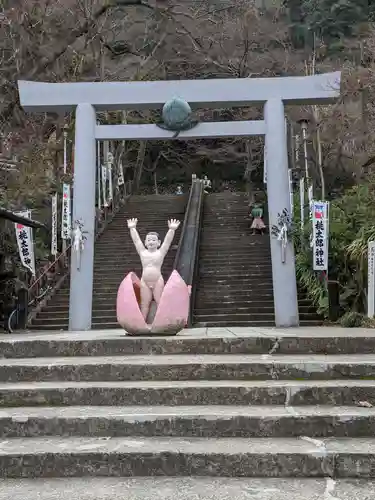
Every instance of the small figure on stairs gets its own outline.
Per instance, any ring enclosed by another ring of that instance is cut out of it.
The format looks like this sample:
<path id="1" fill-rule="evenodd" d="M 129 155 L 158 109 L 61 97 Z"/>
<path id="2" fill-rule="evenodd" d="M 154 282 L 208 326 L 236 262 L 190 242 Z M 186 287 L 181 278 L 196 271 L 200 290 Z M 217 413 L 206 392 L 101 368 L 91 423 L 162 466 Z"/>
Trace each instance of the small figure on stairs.
<path id="1" fill-rule="evenodd" d="M 263 209 L 261 205 L 261 204 L 256 202 L 251 210 L 252 224 L 251 223 L 252 234 L 256 235 L 258 231 L 262 234 L 266 231 L 266 227 L 263 221 Z"/>
<path id="2" fill-rule="evenodd" d="M 154 232 L 149 232 L 146 236 L 144 246 L 136 228 L 138 220 L 136 218 L 126 221 L 130 230 L 130 234 L 136 249 L 140 257 L 142 265 L 142 273 L 140 289 L 141 297 L 140 309 L 146 321 L 153 298 L 158 306 L 164 287 L 164 281 L 161 272 L 161 267 L 172 242 L 174 235 L 180 224 L 178 220 L 172 219 L 168 221 L 169 230 L 162 244 L 161 243 L 158 233 Z"/>

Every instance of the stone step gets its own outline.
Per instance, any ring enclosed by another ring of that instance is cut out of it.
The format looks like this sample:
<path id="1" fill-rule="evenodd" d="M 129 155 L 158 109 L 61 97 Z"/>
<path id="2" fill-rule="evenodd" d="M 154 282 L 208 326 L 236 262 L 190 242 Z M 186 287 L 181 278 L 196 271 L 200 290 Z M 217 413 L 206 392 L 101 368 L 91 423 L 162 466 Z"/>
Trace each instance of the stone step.
<path id="1" fill-rule="evenodd" d="M 330 479 L 262 478 L 172 477 L 138 477 L 127 478 L 103 477 L 97 478 L 93 477 L 77 478 L 64 478 L 5 479 L 1 480 L 2 500 L 61 500 L 67 498 L 82 500 L 141 500 L 226 500 L 230 499 L 241 500 L 301 500 L 301 490 L 304 500 L 322 500 Z M 375 481 L 346 479 L 337 479 L 332 482 L 333 492 L 330 499 L 326 496 L 326 500 L 373 500 L 375 489 Z"/>
<path id="2" fill-rule="evenodd" d="M 218 321 L 208 321 L 202 322 L 194 321 L 194 326 L 199 328 L 204 327 L 208 328 L 216 327 L 220 328 L 237 327 L 270 327 L 275 326 L 274 320 L 260 321 L 242 321 L 238 320 L 226 321 Z M 323 322 L 324 321 L 320 320 L 307 320 L 309 321 L 301 320 L 299 322 L 299 326 L 304 327 L 322 326 Z"/>
<path id="3" fill-rule="evenodd" d="M 211 311 L 204 310 L 206 311 L 202 314 L 199 314 L 194 311 L 193 319 L 195 323 L 203 323 L 214 322 L 219 324 L 224 321 L 234 325 L 238 322 L 242 322 L 246 321 L 250 323 L 266 322 L 270 325 L 274 324 L 275 320 L 274 311 L 270 312 L 264 312 L 260 309 L 257 313 L 251 313 L 247 312 L 243 313 L 238 313 L 234 308 L 231 313 L 216 314 Z"/>
<path id="4" fill-rule="evenodd" d="M 215 322 L 219 324 L 224 321 L 234 325 L 238 322 L 245 321 L 251 322 L 256 321 L 274 321 L 274 311 L 270 312 L 265 312 L 260 307 L 258 313 L 251 313 L 250 311 L 242 312 L 237 312 L 235 309 L 231 314 L 229 313 L 216 314 L 206 310 L 204 314 L 198 314 L 194 312 L 194 320 L 199 323 Z M 318 321 L 320 318 L 315 312 L 309 313 L 310 312 L 304 313 L 301 310 L 299 316 L 300 321 L 305 321 L 314 320 Z"/>
<path id="5" fill-rule="evenodd" d="M 316 442 L 297 438 L 149 438 L 136 438 L 114 437 L 110 439 L 90 437 L 43 437 L 23 439 L 19 438 L 9 439 L 1 443 L 0 467 L 4 478 L 16 477 L 57 477 L 68 474 L 72 476 L 164 476 L 189 476 L 250 477 L 313 477 L 361 478 L 365 479 L 374 477 L 375 447 L 375 439 L 367 438 L 323 439 Z"/>
<path id="6" fill-rule="evenodd" d="M 0 335 L 0 357 L 5 358 L 19 358 L 83 356 L 103 356 L 140 354 L 144 355 L 159 354 L 266 354 L 271 351 L 276 354 L 291 354 L 295 355 L 312 354 L 371 354 L 375 352 L 375 329 L 364 330 L 360 329 L 304 328 L 290 329 L 230 327 L 232 328 L 200 328 L 186 329 L 178 335 L 173 337 L 129 337 L 119 328 L 113 330 L 93 332 L 80 332 L 20 333 L 12 335 Z"/>
<path id="7" fill-rule="evenodd" d="M 184 405 L 274 405 L 301 406 L 321 405 L 358 406 L 363 402 L 375 406 L 375 380 L 337 379 L 335 380 L 307 380 L 303 381 L 285 380 L 257 380 L 247 381 L 231 380 L 209 381 L 205 380 L 185 381 L 147 381 L 79 382 L 44 382 L 0 383 L 0 407 L 31 406 L 122 406 L 126 405 L 149 406 L 167 405 L 171 406 Z"/>
<path id="8" fill-rule="evenodd" d="M 245 314 L 254 315 L 258 312 L 271 314 L 273 317 L 274 311 L 273 299 L 268 301 L 261 302 L 257 304 L 251 304 L 240 307 L 235 303 L 222 303 L 220 300 L 220 304 L 213 305 L 208 302 L 199 301 L 194 311 L 196 317 L 209 314 L 216 315 L 224 312 L 229 315 L 237 314 Z M 51 305 L 47 305 L 45 309 L 39 313 L 39 317 L 45 319 L 52 315 L 54 319 L 59 319 L 68 320 L 69 314 L 68 304 L 55 306 L 52 302 Z M 99 318 L 106 316 L 112 320 L 116 318 L 116 309 L 115 302 L 113 301 L 104 304 L 94 304 L 92 314 L 92 318 Z M 302 320 L 306 314 L 316 314 L 315 307 L 309 306 L 299 306 L 299 310 Z"/>
<path id="9" fill-rule="evenodd" d="M 226 249 L 224 253 L 221 249 L 212 250 L 210 246 L 204 252 L 200 246 L 199 253 L 199 262 L 203 259 L 208 260 L 212 259 L 220 261 L 224 260 L 228 262 L 234 262 L 243 259 L 247 259 L 256 260 L 259 262 L 268 262 L 271 258 L 269 250 L 264 250 L 251 248 L 247 247 L 238 249 L 237 250 L 235 244 L 230 250 Z"/>
<path id="10" fill-rule="evenodd" d="M 263 269 L 247 267 L 241 268 L 224 268 L 220 267 L 218 268 L 209 270 L 204 268 L 199 271 L 200 278 L 208 280 L 209 279 L 214 282 L 226 280 L 224 281 L 243 281 L 260 279 L 262 280 L 266 279 L 272 281 L 272 269 L 271 267 Z"/>
<path id="11" fill-rule="evenodd" d="M 238 272 L 255 273 L 267 273 L 272 272 L 272 267 L 271 263 L 267 262 L 256 262 L 250 263 L 244 260 L 244 261 L 235 263 L 228 261 L 227 264 L 208 261 L 206 262 L 200 262 L 199 271 L 212 272 L 227 274 Z"/>
<path id="12" fill-rule="evenodd" d="M 204 301 L 199 301 L 194 309 L 194 316 L 198 318 L 199 316 L 208 314 L 213 315 L 218 315 L 225 313 L 230 315 L 238 313 L 239 314 L 246 314 L 252 315 L 258 312 L 266 313 L 274 315 L 274 303 L 272 299 L 267 300 L 269 301 L 250 303 L 246 305 L 240 305 L 236 302 L 224 303 L 220 300 L 220 302 L 215 304 Z M 314 307 L 310 305 L 299 305 L 299 312 L 302 317 L 306 314 L 316 314 L 316 311 Z"/>
<path id="13" fill-rule="evenodd" d="M 261 259 L 258 259 L 257 256 L 253 256 L 247 252 L 243 254 L 232 255 L 228 255 L 228 253 L 222 254 L 213 254 L 209 256 L 199 254 L 199 262 L 211 262 L 216 265 L 222 265 L 227 263 L 234 264 L 240 264 L 252 262 L 256 262 L 259 264 L 267 264 L 270 262 L 271 256 L 263 253 Z"/>
<path id="14" fill-rule="evenodd" d="M 57 435 L 64 437 L 74 436 L 101 437 L 206 437 L 289 438 L 307 435 L 314 438 L 372 437 L 375 425 L 375 408 L 368 408 L 320 406 L 311 406 L 293 408 L 281 406 L 195 406 L 152 406 L 148 407 L 130 406 L 96 406 L 4 408 L 0 410 L 1 439 L 21 437 L 25 438 Z"/>
<path id="15" fill-rule="evenodd" d="M 204 276 L 200 278 L 196 288 L 200 289 L 204 288 L 208 285 L 211 286 L 215 286 L 218 291 L 221 288 L 236 288 L 240 292 L 245 291 L 250 289 L 252 284 L 254 285 L 255 289 L 272 287 L 272 276 L 267 276 L 267 279 L 264 278 L 260 272 L 258 275 L 250 275 L 238 276 L 226 275 L 216 278 L 212 276 Z"/>
<path id="16" fill-rule="evenodd" d="M 368 379 L 375 379 L 375 355 L 306 355 L 266 355 L 262 357 L 258 355 L 189 355 L 128 356 L 90 357 L 45 358 L 5 359 L 0 360 L 0 380 L 8 382 L 55 381 L 125 381 L 202 380 L 301 380 Z"/>

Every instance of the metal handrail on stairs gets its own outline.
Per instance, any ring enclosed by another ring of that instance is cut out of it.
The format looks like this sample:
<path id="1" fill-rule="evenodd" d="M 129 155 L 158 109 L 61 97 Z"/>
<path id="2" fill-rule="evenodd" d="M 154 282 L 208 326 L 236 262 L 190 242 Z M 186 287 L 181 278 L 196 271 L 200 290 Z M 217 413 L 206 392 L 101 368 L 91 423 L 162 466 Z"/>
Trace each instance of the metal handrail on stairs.
<path id="1" fill-rule="evenodd" d="M 176 269 L 184 280 L 186 284 L 191 286 L 190 308 L 189 313 L 188 326 L 191 327 L 193 318 L 193 306 L 195 301 L 196 281 L 198 274 L 200 235 L 201 231 L 204 190 L 203 182 L 198 179 L 193 179 L 184 219 L 181 236 L 174 263 L 174 269 Z"/>

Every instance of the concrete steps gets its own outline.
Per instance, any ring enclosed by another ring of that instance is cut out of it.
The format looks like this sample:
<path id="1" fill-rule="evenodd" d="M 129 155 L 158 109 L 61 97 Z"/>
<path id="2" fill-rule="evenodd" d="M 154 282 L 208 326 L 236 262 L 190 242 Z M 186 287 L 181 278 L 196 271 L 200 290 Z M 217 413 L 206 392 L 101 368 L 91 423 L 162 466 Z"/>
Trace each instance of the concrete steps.
<path id="1" fill-rule="evenodd" d="M 71 437 L 149 437 L 239 438 L 284 438 L 288 435 L 292 438 L 300 438 L 306 434 L 313 438 L 367 438 L 375 427 L 375 408 L 358 408 L 350 406 L 309 406 L 294 408 L 279 406 L 249 406 L 195 405 L 191 406 L 89 406 L 0 408 L 0 422 L 3 438 L 33 438 L 50 436 Z"/>
<path id="2" fill-rule="evenodd" d="M 340 491 L 348 495 L 354 492 L 344 480 L 360 480 L 356 494 L 373 494 L 375 468 L 375 330 L 316 328 L 283 329 L 230 327 L 186 330 L 176 337 L 127 338 L 121 330 L 104 330 L 72 333 L 31 333 L 0 336 L 0 477 L 0 496 L 14 486 L 13 500 L 23 492 L 25 498 L 40 498 L 55 485 L 52 478 L 63 477 L 54 493 L 81 499 L 79 477 L 87 478 L 88 485 L 94 485 L 92 477 L 113 478 L 112 499 L 121 483 L 129 493 L 133 483 L 118 479 L 142 476 L 143 491 L 138 482 L 127 498 L 152 498 L 147 477 L 169 476 L 167 495 L 175 492 L 180 480 L 188 477 L 187 493 L 201 487 L 200 495 L 215 484 L 215 478 L 226 478 L 228 490 L 220 490 L 205 498 L 224 499 L 223 491 L 236 492 L 235 484 L 240 485 L 254 498 L 282 499 L 281 490 L 273 489 L 271 497 L 264 496 L 261 490 L 275 478 L 293 495 L 298 484 L 311 484 L 320 495 L 324 485 L 333 485 L 335 496 Z M 238 484 L 229 482 L 229 477 L 241 478 Z M 297 478 L 316 482 L 296 483 Z M 32 484 L 19 479 L 33 478 Z M 46 482 L 37 482 L 35 478 L 44 478 Z M 87 491 L 93 496 L 101 491 Z M 207 481 L 197 485 L 204 476 Z M 91 496 L 96 500 L 107 497 Z"/>
<path id="3" fill-rule="evenodd" d="M 24 500 L 59 500 L 67 498 L 73 498 L 79 500 L 151 500 L 220 500 L 232 499 L 241 500 L 301 500 L 301 491 L 305 500 L 323 500 L 328 487 L 332 487 L 331 499 L 326 495 L 327 500 L 339 499 L 344 500 L 373 500 L 375 491 L 375 482 L 359 480 L 337 480 L 332 483 L 324 479 L 241 478 L 177 477 L 171 477 L 97 478 L 93 477 L 71 478 L 53 479 L 11 479 L 0 481 L 1 499 Z"/>
<path id="4" fill-rule="evenodd" d="M 176 218 L 183 221 L 187 196 L 133 196 L 126 206 L 118 213 L 95 244 L 94 273 L 93 308 L 93 328 L 114 328 L 118 326 L 116 316 L 115 306 L 118 287 L 124 277 L 129 272 L 134 270 L 139 276 L 141 272 L 141 264 L 130 237 L 126 219 L 137 217 L 139 234 L 143 240 L 148 231 L 157 231 L 163 239 L 168 229 L 166 221 L 170 218 Z M 31 328 L 39 330 L 67 330 L 69 325 L 69 277 L 61 289 L 57 291 L 44 309 L 32 322 Z M 179 229 L 171 248 L 165 260 L 162 270 L 165 280 L 169 278 L 173 265 L 181 230 Z M 101 307 L 105 298 L 106 308 Z"/>
<path id="5" fill-rule="evenodd" d="M 196 297 L 193 316 L 195 325 L 201 327 L 260 326 L 270 326 L 275 325 L 273 294 L 272 270 L 269 235 L 252 235 L 247 218 L 247 199 L 244 193 L 222 193 L 206 195 L 203 216 L 203 225 L 199 257 L 199 279 L 197 284 Z M 300 293 L 300 325 L 320 325 L 321 319 L 306 300 L 305 294 Z"/>
<path id="6" fill-rule="evenodd" d="M 371 472 L 367 463 L 373 464 L 375 457 L 375 439 L 347 438 L 343 440 L 330 438 L 317 443 L 295 438 L 155 438 L 135 438 L 55 437 L 42 438 L 12 439 L 2 443 L 2 453 L 0 457 L 0 466 L 5 477 L 57 477 L 63 469 L 66 476 L 148 476 L 151 470 L 154 476 L 188 476 L 234 477 L 238 476 L 255 477 L 318 477 L 334 475 L 341 478 L 352 477 L 371 477 Z M 364 449 L 367 456 L 364 460 Z"/>

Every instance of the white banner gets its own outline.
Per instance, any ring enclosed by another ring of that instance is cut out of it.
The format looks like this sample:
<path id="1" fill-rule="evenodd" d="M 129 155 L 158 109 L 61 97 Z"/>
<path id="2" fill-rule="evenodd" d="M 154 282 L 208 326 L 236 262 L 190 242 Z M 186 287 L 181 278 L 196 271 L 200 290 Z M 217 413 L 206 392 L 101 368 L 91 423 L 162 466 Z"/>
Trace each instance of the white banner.
<path id="1" fill-rule="evenodd" d="M 118 178 L 117 182 L 118 186 L 120 186 L 124 185 L 125 181 L 124 180 L 124 174 L 122 162 L 119 162 L 118 169 Z"/>
<path id="2" fill-rule="evenodd" d="M 62 209 L 62 219 L 61 236 L 63 240 L 71 239 L 71 202 L 70 185 L 64 183 L 63 186 Z"/>
<path id="3" fill-rule="evenodd" d="M 267 156 L 266 143 L 264 146 L 264 168 L 263 183 L 266 184 L 267 184 L 267 167 L 266 160 Z"/>
<path id="4" fill-rule="evenodd" d="M 58 232 L 57 223 L 57 192 L 56 194 L 52 196 L 51 211 L 51 254 L 55 256 L 57 255 L 57 230 Z"/>
<path id="5" fill-rule="evenodd" d="M 311 184 L 308 188 L 308 193 L 309 207 L 310 221 L 312 217 L 312 213 L 313 195 L 313 187 Z"/>
<path id="6" fill-rule="evenodd" d="M 25 226 L 21 224 L 15 223 L 16 236 L 19 253 L 21 261 L 23 266 L 30 270 L 33 276 L 35 276 L 35 261 L 34 250 L 33 235 L 32 228 Z M 30 211 L 26 211 L 20 212 L 17 214 L 23 217 L 30 218 Z"/>
<path id="7" fill-rule="evenodd" d="M 98 205 L 98 209 L 101 210 L 101 182 L 102 184 L 101 175 L 101 145 L 100 141 L 97 141 L 97 185 Z"/>
<path id="8" fill-rule="evenodd" d="M 111 202 L 113 199 L 113 189 L 112 170 L 112 163 L 109 162 L 108 164 L 108 168 L 107 172 L 108 176 L 108 200 Z"/>
<path id="9" fill-rule="evenodd" d="M 329 230 L 328 215 L 329 206 L 328 202 L 318 201 L 312 201 L 312 212 L 313 234 L 313 269 L 317 271 L 328 271 L 328 234 Z"/>
<path id="10" fill-rule="evenodd" d="M 304 213 L 305 193 L 305 181 L 303 176 L 300 180 L 300 184 L 299 188 L 300 194 L 300 219 L 301 219 L 300 223 L 301 227 L 301 231 L 305 230 L 304 229 Z"/>
<path id="11" fill-rule="evenodd" d="M 291 219 L 293 219 L 294 209 L 294 202 L 293 183 L 293 178 L 292 169 L 290 169 L 288 170 L 289 180 L 289 187 L 290 205 L 290 213 Z"/>
<path id="12" fill-rule="evenodd" d="M 367 297 L 368 301 L 367 314 L 369 318 L 373 318 L 375 314 L 375 241 L 370 241 L 368 244 L 368 288 Z"/>
<path id="13" fill-rule="evenodd" d="M 102 193 L 103 205 L 104 207 L 108 207 L 107 196 L 107 167 L 103 165 L 101 168 L 102 186 Z"/>

